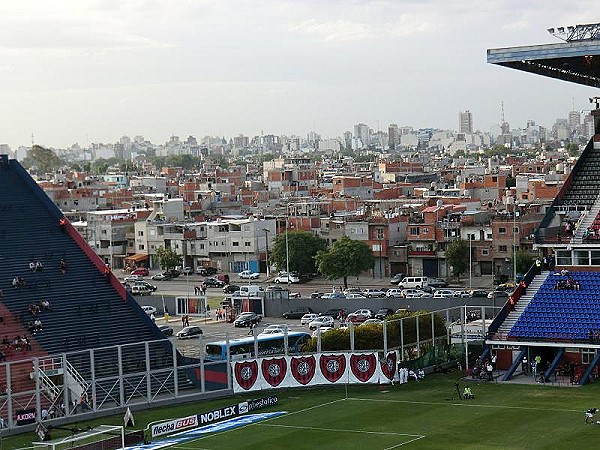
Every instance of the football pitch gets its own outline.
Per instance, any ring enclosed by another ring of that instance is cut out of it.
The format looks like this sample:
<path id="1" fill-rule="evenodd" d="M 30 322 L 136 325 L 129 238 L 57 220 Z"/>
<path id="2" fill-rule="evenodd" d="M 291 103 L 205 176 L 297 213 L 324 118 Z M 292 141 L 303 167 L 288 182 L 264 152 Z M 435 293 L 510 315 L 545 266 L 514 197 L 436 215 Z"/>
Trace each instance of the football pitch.
<path id="1" fill-rule="evenodd" d="M 584 411 L 593 407 L 600 407 L 600 383 L 579 387 L 565 387 L 477 382 L 468 382 L 475 396 L 474 400 L 460 400 L 455 383 L 465 386 L 456 373 L 427 376 L 424 381 L 392 386 L 356 386 L 324 387 L 249 393 L 217 400 L 178 404 L 174 406 L 135 412 L 136 429 L 144 429 L 148 423 L 207 412 L 246 400 L 276 394 L 279 399 L 276 405 L 241 416 L 246 420 L 253 413 L 280 414 L 254 423 L 245 422 L 236 428 L 185 437 L 185 433 L 163 439 L 155 438 L 149 448 L 209 450 L 226 449 L 349 449 L 372 450 L 413 449 L 552 449 L 593 448 L 600 437 L 600 424 L 585 424 Z M 32 432 L 24 435 L 4 436 L 0 448 L 22 448 L 36 440 Z M 123 415 L 101 418 L 79 424 L 82 428 L 104 424 L 118 425 L 123 423 Z M 66 432 L 55 430 L 55 438 Z M 594 420 L 600 420 L 600 414 Z"/>
<path id="2" fill-rule="evenodd" d="M 475 395 L 475 400 L 460 400 L 456 392 L 456 378 L 447 375 L 431 377 L 422 382 L 405 385 L 349 387 L 348 391 L 338 388 L 302 390 L 290 390 L 278 393 L 280 400 L 270 411 L 286 411 L 283 415 L 162 448 L 208 450 L 235 448 L 252 449 L 350 449 L 373 450 L 409 449 L 564 449 L 575 446 L 588 446 L 600 436 L 600 425 L 584 424 L 584 410 L 600 405 L 599 390 L 594 384 L 583 388 L 500 384 L 492 383 L 471 384 Z"/>

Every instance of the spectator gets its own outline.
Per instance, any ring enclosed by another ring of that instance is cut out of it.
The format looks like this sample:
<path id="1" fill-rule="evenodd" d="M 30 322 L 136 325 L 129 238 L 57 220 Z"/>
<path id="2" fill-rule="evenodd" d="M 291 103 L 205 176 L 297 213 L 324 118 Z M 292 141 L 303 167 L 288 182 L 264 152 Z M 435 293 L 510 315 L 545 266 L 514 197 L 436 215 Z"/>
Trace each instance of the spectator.
<path id="1" fill-rule="evenodd" d="M 31 272 L 34 272 L 36 267 L 36 264 L 32 259 L 29 264 L 29 268 Z"/>
<path id="2" fill-rule="evenodd" d="M 63 258 L 61 259 L 59 263 L 59 268 L 62 273 L 65 274 L 67 269 L 67 265 Z"/>
<path id="3" fill-rule="evenodd" d="M 35 271 L 40 272 L 43 270 L 43 266 L 40 260 L 35 263 Z"/>

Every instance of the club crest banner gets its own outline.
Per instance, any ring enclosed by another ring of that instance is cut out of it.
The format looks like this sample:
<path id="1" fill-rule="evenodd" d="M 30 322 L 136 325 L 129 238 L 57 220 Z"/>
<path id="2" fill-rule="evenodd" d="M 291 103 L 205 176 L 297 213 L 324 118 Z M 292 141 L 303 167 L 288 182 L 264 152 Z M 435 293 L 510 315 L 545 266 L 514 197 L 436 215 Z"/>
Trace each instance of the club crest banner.
<path id="1" fill-rule="evenodd" d="M 236 361 L 231 363 L 234 393 L 266 389 L 349 383 L 354 384 L 389 383 L 396 373 L 397 359 L 397 353 L 392 351 L 385 356 L 377 352 L 359 353 L 333 353 L 298 356 L 284 356 L 277 358 L 261 358 L 252 360 Z"/>

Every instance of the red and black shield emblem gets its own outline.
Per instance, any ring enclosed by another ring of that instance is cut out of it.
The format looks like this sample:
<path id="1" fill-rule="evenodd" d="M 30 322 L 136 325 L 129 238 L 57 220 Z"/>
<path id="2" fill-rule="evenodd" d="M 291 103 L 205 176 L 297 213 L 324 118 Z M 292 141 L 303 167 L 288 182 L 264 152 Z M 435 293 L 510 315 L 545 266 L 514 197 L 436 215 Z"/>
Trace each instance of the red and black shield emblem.
<path id="1" fill-rule="evenodd" d="M 272 387 L 276 387 L 282 382 L 285 377 L 287 370 L 287 363 L 285 358 L 275 358 L 271 359 L 263 359 L 261 364 L 262 374 L 264 378 Z"/>
<path id="2" fill-rule="evenodd" d="M 237 382 L 244 390 L 248 390 L 252 388 L 256 381 L 258 376 L 258 364 L 254 359 L 253 361 L 237 362 L 235 364 L 234 374 Z"/>
<path id="3" fill-rule="evenodd" d="M 388 380 L 393 381 L 397 366 L 397 361 L 396 352 L 389 352 L 386 357 L 386 358 L 381 361 L 381 370 L 384 375 Z"/>
<path id="4" fill-rule="evenodd" d="M 345 372 L 346 368 L 346 363 L 345 354 L 339 355 L 321 355 L 319 360 L 321 372 L 326 379 L 331 382 L 336 382 L 342 377 Z"/>
<path id="5" fill-rule="evenodd" d="M 351 355 L 350 360 L 350 367 L 353 373 L 357 379 L 361 382 L 366 382 L 372 377 L 375 372 L 376 368 L 376 359 L 375 355 L 371 353 L 372 354 L 367 354 Z"/>
<path id="6" fill-rule="evenodd" d="M 312 380 L 314 376 L 316 367 L 316 361 L 314 356 L 310 356 L 308 357 L 292 357 L 290 364 L 291 371 L 292 375 L 296 381 L 303 385 L 309 384 Z"/>

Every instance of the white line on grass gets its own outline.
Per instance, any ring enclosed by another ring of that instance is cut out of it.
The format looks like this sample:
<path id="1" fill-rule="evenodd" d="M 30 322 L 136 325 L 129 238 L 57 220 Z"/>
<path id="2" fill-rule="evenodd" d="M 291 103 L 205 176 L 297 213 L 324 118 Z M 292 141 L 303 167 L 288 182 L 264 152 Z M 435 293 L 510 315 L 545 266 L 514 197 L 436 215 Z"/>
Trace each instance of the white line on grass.
<path id="1" fill-rule="evenodd" d="M 242 427 L 232 428 L 227 430 L 221 431 L 194 439 L 186 442 L 186 443 L 190 443 L 194 442 L 218 435 L 220 435 L 236 430 L 240 430 L 250 426 L 256 425 L 260 422 L 240 426 Z M 344 398 L 312 406 L 301 410 L 289 413 L 283 416 L 277 416 L 280 417 L 285 417 L 296 414 L 312 410 L 321 407 L 337 403 L 338 402 L 347 400 Z M 263 423 L 271 420 L 278 417 L 274 417 L 265 420 L 259 423 Z M 186 448 L 185 446 L 180 448 Z"/>
<path id="2" fill-rule="evenodd" d="M 416 441 L 421 439 L 425 437 L 424 435 L 419 435 L 421 436 L 415 435 L 410 435 L 413 436 L 417 436 L 410 440 L 405 442 L 403 442 L 394 446 L 388 447 L 383 450 L 391 450 Z"/>
<path id="3" fill-rule="evenodd" d="M 262 426 L 277 427 L 288 428 L 308 430 L 321 431 L 341 432 L 354 433 L 369 434 L 384 435 L 403 436 L 416 437 L 420 438 L 425 437 L 422 435 L 412 434 L 392 432 L 386 432 L 361 430 L 345 429 L 337 429 L 316 427 L 306 426 L 302 426 L 279 424 L 272 424 L 258 423 L 256 424 Z"/>
<path id="4" fill-rule="evenodd" d="M 382 402 L 403 403 L 412 404 L 435 405 L 457 406 L 470 407 L 490 408 L 497 409 L 512 409 L 523 410 L 538 411 L 561 412 L 575 412 L 579 413 L 583 411 L 579 410 L 567 409 L 549 408 L 527 407 L 500 405 L 489 405 L 466 403 L 452 403 L 438 402 L 416 401 L 405 400 L 383 399 L 357 398 L 351 397 L 346 400 L 348 400 Z"/>

